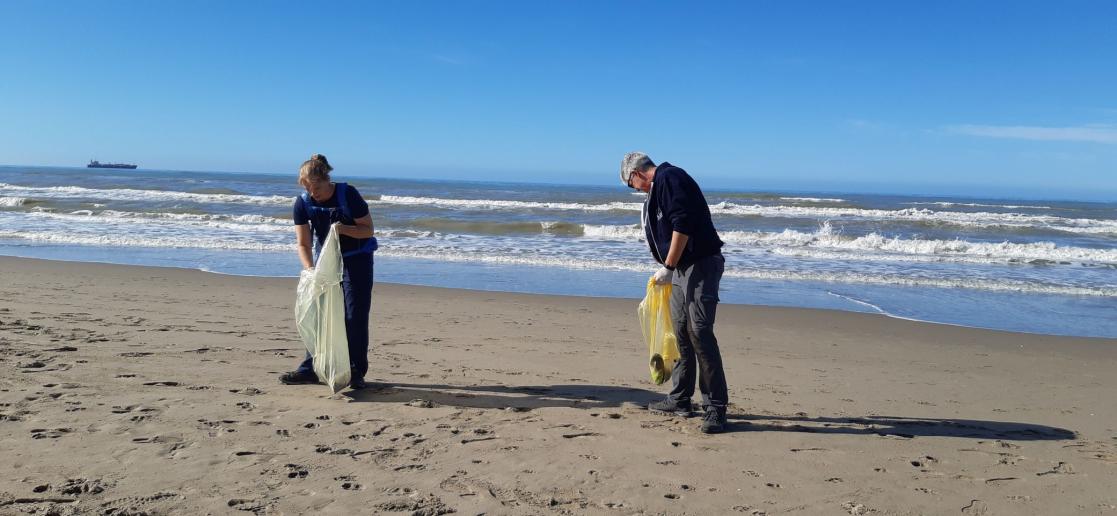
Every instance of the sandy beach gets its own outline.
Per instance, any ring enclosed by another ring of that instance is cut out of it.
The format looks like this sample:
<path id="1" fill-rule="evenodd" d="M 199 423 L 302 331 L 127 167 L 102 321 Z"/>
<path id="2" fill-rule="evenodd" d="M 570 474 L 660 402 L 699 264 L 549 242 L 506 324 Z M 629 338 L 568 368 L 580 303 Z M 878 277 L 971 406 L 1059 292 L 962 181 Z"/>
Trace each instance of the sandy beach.
<path id="1" fill-rule="evenodd" d="M 891 319 L 881 316 L 815 310 L 721 305 L 717 328 L 729 380 L 731 432 L 709 437 L 698 432 L 699 420 L 653 415 L 642 408 L 667 390 L 649 383 L 633 300 L 526 295 L 377 284 L 374 291 L 370 377 L 375 388 L 331 396 L 326 386 L 282 386 L 275 377 L 295 366 L 303 351 L 293 324 L 294 279 L 236 277 L 186 270 L 0 258 L 0 451 L 7 469 L 0 481 L 0 514 L 551 514 L 1117 514 L 1117 341 L 1007 333 Z"/>

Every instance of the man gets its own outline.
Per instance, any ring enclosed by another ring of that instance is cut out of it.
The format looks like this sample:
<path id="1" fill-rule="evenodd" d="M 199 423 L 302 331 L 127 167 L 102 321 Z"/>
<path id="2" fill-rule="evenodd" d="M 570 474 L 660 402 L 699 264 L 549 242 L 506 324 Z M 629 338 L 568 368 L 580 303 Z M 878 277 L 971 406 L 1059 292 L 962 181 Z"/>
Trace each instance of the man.
<path id="1" fill-rule="evenodd" d="M 649 404 L 651 411 L 670 413 L 686 417 L 692 413 L 691 397 L 694 393 L 697 371 L 704 413 L 701 431 L 705 433 L 719 433 L 727 428 L 726 412 L 728 401 L 727 386 L 719 348 L 713 331 L 720 282 L 724 269 L 724 258 L 721 252 L 722 242 L 712 222 L 708 205 L 697 183 L 682 169 L 665 162 L 656 166 L 645 153 L 633 152 L 623 156 L 620 173 L 621 181 L 631 188 L 648 194 L 642 212 L 642 224 L 652 255 L 662 266 L 653 277 L 658 284 L 672 283 L 670 310 L 681 357 L 672 370 L 673 387 L 665 400 Z"/>

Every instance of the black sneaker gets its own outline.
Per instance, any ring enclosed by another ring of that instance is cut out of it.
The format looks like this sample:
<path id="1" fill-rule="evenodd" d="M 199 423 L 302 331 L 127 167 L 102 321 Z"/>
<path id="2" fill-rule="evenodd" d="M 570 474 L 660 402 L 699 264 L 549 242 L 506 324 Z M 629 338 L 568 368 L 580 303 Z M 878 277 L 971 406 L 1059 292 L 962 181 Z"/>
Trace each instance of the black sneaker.
<path id="1" fill-rule="evenodd" d="M 700 429 L 702 433 L 711 434 L 724 432 L 728 425 L 725 411 L 711 407 L 706 409 Z"/>
<path id="2" fill-rule="evenodd" d="M 662 413 L 671 414 L 682 417 L 689 417 L 692 412 L 692 405 L 688 402 L 679 403 L 669 397 L 661 401 L 651 403 L 647 406 L 650 411 Z"/>
<path id="3" fill-rule="evenodd" d="M 312 373 L 305 373 L 297 371 L 285 373 L 279 377 L 279 381 L 283 384 L 290 385 L 311 384 L 315 384 L 319 383 L 317 376 Z"/>
<path id="4" fill-rule="evenodd" d="M 357 390 L 365 389 L 370 386 L 368 382 L 363 378 L 358 378 L 351 380 L 350 389 Z"/>

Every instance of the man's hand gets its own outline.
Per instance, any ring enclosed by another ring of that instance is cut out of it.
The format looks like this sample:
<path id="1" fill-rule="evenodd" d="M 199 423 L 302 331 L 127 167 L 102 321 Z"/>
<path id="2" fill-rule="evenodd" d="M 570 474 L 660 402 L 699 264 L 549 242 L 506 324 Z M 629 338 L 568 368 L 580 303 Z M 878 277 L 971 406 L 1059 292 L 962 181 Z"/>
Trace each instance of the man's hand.
<path id="1" fill-rule="evenodd" d="M 661 267 L 653 276 L 655 283 L 661 285 L 670 283 L 673 275 L 673 271 L 665 267 Z"/>

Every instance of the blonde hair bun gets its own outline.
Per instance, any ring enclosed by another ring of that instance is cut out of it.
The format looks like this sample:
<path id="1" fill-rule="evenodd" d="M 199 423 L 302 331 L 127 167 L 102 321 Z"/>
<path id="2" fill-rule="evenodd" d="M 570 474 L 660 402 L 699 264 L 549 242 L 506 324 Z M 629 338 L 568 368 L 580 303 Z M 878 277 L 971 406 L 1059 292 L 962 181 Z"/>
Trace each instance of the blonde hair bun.
<path id="1" fill-rule="evenodd" d="M 322 154 L 315 153 L 311 157 L 300 166 L 299 177 L 299 183 L 302 184 L 309 180 L 316 181 L 324 180 L 328 181 L 330 172 L 333 170 L 326 157 Z"/>

